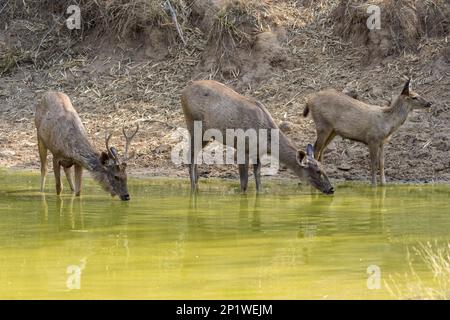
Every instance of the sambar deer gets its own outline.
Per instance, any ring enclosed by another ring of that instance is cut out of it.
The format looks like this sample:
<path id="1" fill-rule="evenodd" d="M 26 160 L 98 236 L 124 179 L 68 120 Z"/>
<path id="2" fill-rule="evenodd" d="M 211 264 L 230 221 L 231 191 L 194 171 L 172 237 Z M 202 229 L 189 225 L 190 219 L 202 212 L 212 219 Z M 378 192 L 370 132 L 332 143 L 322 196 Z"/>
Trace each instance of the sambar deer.
<path id="1" fill-rule="evenodd" d="M 183 90 L 181 96 L 181 103 L 190 137 L 190 160 L 189 171 L 192 190 L 196 190 L 198 184 L 197 159 L 194 143 L 194 121 L 202 121 L 202 138 L 205 131 L 211 129 L 219 130 L 224 138 L 228 129 L 246 131 L 250 129 L 256 130 L 265 129 L 270 133 L 271 130 L 278 130 L 278 127 L 266 108 L 258 101 L 241 95 L 230 88 L 218 82 L 210 80 L 194 81 Z M 327 194 L 332 194 L 334 190 L 326 174 L 318 161 L 314 159 L 313 149 L 312 145 L 308 145 L 305 152 L 297 149 L 288 138 L 279 130 L 279 160 L 292 170 L 302 179 L 306 180 L 317 189 Z M 243 192 L 247 191 L 249 162 L 248 149 L 247 144 L 244 163 L 239 164 L 240 185 Z M 257 191 L 261 186 L 261 164 L 259 156 L 253 164 L 253 169 Z M 261 146 L 258 139 L 258 148 L 267 148 L 267 154 L 271 153 L 270 148 L 271 144 L 269 140 L 266 146 Z M 237 141 L 225 141 L 228 146 L 236 148 Z M 203 149 L 210 141 L 202 141 Z"/>
<path id="2" fill-rule="evenodd" d="M 374 106 L 354 99 L 345 94 L 332 89 L 328 89 L 313 95 L 307 102 L 303 114 L 305 118 L 310 111 L 316 126 L 317 138 L 315 143 L 316 157 L 319 161 L 323 160 L 324 150 L 337 134 L 343 138 L 364 143 L 369 147 L 371 162 L 372 185 L 377 185 L 377 170 L 380 170 L 381 185 L 386 184 L 385 171 L 385 161 L 384 146 L 389 140 L 392 135 L 406 120 L 410 112 L 415 109 L 429 109 L 432 104 L 410 89 L 410 79 L 405 84 L 400 95 L 393 99 L 390 106 L 386 107 Z"/>
<path id="3" fill-rule="evenodd" d="M 123 158 L 119 157 L 117 150 L 109 145 L 112 134 L 107 134 L 105 138 L 106 152 L 98 152 L 88 139 L 85 128 L 81 121 L 68 96 L 61 92 L 46 92 L 36 107 L 35 122 L 37 130 L 38 146 L 41 165 L 41 192 L 43 192 L 47 173 L 47 153 L 48 149 L 53 155 L 53 166 L 56 183 L 56 191 L 59 196 L 62 188 L 60 169 L 63 167 L 71 189 L 78 197 L 81 193 L 82 175 L 83 168 L 87 169 L 102 188 L 113 196 L 118 195 L 123 202 L 130 200 L 127 185 L 126 163 L 129 159 L 128 151 L 131 141 L 139 129 L 139 124 L 131 135 L 127 135 L 124 129 L 122 130 L 126 140 L 125 152 Z M 75 176 L 75 185 L 72 179 L 72 166 L 74 166 Z"/>

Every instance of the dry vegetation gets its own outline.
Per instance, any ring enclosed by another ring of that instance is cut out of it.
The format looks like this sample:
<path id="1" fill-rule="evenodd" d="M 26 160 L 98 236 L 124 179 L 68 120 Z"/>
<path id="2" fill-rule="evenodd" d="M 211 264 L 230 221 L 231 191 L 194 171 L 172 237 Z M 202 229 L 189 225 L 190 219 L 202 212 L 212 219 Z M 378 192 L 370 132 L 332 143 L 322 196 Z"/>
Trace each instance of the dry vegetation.
<path id="1" fill-rule="evenodd" d="M 400 299 L 405 299 L 446 300 L 450 299 L 450 243 L 445 246 L 440 246 L 436 244 L 426 243 L 412 248 L 412 252 L 408 251 L 409 272 L 403 275 L 391 275 L 389 280 L 385 282 L 386 287 L 393 297 Z M 423 264 L 432 277 L 431 279 L 424 279 L 419 276 L 417 272 L 417 264 Z M 405 283 L 405 285 L 400 285 L 400 283 Z"/>
<path id="2" fill-rule="evenodd" d="M 408 0 L 380 0 L 367 2 L 358 0 L 349 0 L 347 1 L 341 1 L 339 5 L 335 8 L 332 14 L 336 33 L 355 44 L 359 45 L 363 45 L 367 47 L 367 58 L 369 61 L 382 59 L 394 54 L 399 54 L 405 50 L 410 51 L 417 52 L 420 47 L 421 39 L 435 37 L 440 37 L 448 35 L 450 28 L 450 4 L 445 0 L 422 1 Z M 381 30 L 372 33 L 368 28 L 361 28 L 366 22 L 368 15 L 367 10 L 369 5 L 378 5 L 381 10 Z"/>
<path id="3" fill-rule="evenodd" d="M 3 0 L 0 5 L 0 166 L 38 168 L 38 161 L 33 123 L 34 102 L 44 90 L 62 90 L 71 97 L 95 142 L 101 147 L 104 127 L 117 127 L 137 121 L 143 122 L 137 145 L 138 156 L 134 170 L 156 175 L 186 175 L 185 168 L 172 165 L 170 161 L 170 148 L 176 141 L 171 135 L 184 124 L 179 104 L 179 93 L 189 80 L 212 78 L 224 82 L 241 92 L 261 100 L 278 121 L 284 121 L 291 130 L 289 134 L 301 148 L 316 138 L 312 121 L 301 117 L 304 100 L 308 94 L 327 87 L 348 88 L 357 91 L 360 98 L 371 103 L 384 104 L 401 88 L 404 77 L 413 76 L 415 89 L 435 104 L 432 113 L 416 113 L 394 137 L 387 150 L 387 177 L 391 180 L 450 181 L 450 125 L 450 95 L 449 91 L 450 49 L 448 42 L 450 5 L 446 0 L 412 1 L 378 1 L 382 9 L 382 31 L 369 31 L 364 24 L 368 14 L 363 12 L 367 1 L 322 0 L 318 1 L 272 0 L 172 0 L 186 45 L 182 43 L 170 13 L 162 0 L 83 0 L 73 1 Z M 337 139 L 330 147 L 325 159 L 329 174 L 334 178 L 355 179 L 368 179 L 368 157 L 366 149 L 356 143 Z M 67 30 L 65 8 L 74 3 L 81 7 L 82 25 L 81 30 Z M 234 168 L 204 168 L 204 173 L 224 177 L 237 175 Z"/>

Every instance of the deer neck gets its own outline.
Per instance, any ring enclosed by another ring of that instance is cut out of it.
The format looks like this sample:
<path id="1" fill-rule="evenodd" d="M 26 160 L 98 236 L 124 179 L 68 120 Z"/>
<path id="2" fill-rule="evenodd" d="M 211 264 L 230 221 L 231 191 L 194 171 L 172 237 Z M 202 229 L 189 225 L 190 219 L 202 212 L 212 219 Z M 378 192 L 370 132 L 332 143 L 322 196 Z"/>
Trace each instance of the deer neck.
<path id="1" fill-rule="evenodd" d="M 407 104 L 402 100 L 400 96 L 392 102 L 391 106 L 385 109 L 383 113 L 389 134 L 390 134 L 400 127 L 406 120 L 411 110 Z"/>
<path id="2" fill-rule="evenodd" d="M 74 158 L 75 162 L 80 165 L 85 169 L 89 171 L 94 180 L 98 182 L 107 192 L 109 183 L 107 172 L 104 167 L 100 160 L 100 154 L 86 138 L 83 143 L 79 143 L 76 150 L 77 152 Z"/>
<path id="3" fill-rule="evenodd" d="M 90 171 L 92 178 L 100 184 L 105 191 L 109 191 L 109 184 L 107 172 L 100 160 L 100 156 L 98 152 L 95 151 L 91 153 L 86 157 L 85 164 L 82 166 L 84 167 L 89 171 Z"/>
<path id="4" fill-rule="evenodd" d="M 304 178 L 304 169 L 300 167 L 297 161 L 297 157 L 298 151 L 297 149 L 290 140 L 284 133 L 280 132 L 279 145 L 279 160 L 284 164 L 290 169 L 296 173 L 300 178 Z"/>
<path id="5" fill-rule="evenodd" d="M 102 171 L 103 167 L 100 161 L 100 153 L 92 146 L 90 142 L 86 141 L 86 143 L 80 144 L 77 150 L 77 162 L 84 168 L 91 172 L 96 171 Z"/>

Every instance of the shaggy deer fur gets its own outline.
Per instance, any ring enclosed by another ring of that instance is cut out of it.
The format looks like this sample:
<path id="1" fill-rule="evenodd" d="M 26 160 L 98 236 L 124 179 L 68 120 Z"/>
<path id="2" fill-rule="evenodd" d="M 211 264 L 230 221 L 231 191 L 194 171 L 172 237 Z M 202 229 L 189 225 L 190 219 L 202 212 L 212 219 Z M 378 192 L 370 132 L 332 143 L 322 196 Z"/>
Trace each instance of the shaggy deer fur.
<path id="1" fill-rule="evenodd" d="M 122 200 L 130 200 L 127 185 L 126 163 L 128 148 L 132 138 L 137 131 L 131 136 L 124 134 L 127 141 L 126 151 L 123 160 L 119 160 L 116 149 L 108 145 L 111 134 L 106 138 L 106 152 L 98 152 L 89 141 L 84 127 L 68 96 L 60 92 L 46 92 L 36 107 L 35 120 L 37 131 L 38 145 L 41 164 L 41 192 L 44 191 L 47 169 L 47 149 L 53 153 L 53 165 L 56 182 L 56 189 L 58 196 L 62 190 L 60 167 L 63 167 L 71 189 L 79 196 L 81 191 L 82 173 L 83 168 L 89 170 L 96 181 L 108 192 L 113 196 L 118 194 Z M 73 165 L 75 169 L 75 185 L 73 182 L 71 169 Z"/>

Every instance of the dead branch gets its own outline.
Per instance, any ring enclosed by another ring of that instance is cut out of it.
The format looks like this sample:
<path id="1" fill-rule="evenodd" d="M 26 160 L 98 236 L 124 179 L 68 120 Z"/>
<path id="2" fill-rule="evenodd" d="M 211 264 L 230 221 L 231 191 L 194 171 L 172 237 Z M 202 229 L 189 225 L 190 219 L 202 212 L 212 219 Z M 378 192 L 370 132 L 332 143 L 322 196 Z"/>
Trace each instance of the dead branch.
<path id="1" fill-rule="evenodd" d="M 176 12 L 171 3 L 170 0 L 166 0 L 166 3 L 168 8 L 170 12 L 174 23 L 176 27 L 178 33 L 185 47 L 187 44 L 187 43 L 184 38 L 182 31 L 177 19 Z"/>

